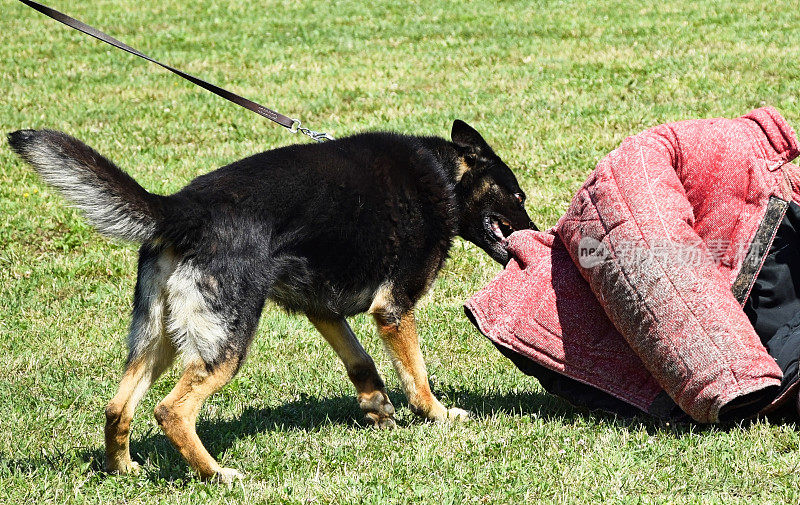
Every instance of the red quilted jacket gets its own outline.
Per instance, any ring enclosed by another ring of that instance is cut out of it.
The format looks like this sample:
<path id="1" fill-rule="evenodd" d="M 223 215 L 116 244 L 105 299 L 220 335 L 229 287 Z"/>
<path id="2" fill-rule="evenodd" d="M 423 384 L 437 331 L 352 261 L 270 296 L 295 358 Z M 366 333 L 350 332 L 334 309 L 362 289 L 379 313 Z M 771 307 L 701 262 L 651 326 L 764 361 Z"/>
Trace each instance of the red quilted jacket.
<path id="1" fill-rule="evenodd" d="M 467 313 L 479 329 L 522 368 L 533 370 L 547 388 L 548 384 L 561 394 L 594 406 L 630 405 L 660 417 L 675 416 L 676 406 L 699 422 L 711 422 L 750 415 L 781 400 L 774 398 L 783 377 L 780 368 L 767 352 L 742 308 L 790 201 L 800 201 L 798 169 L 788 162 L 798 155 L 798 142 L 792 129 L 775 109 L 766 107 L 735 119 L 688 120 L 655 127 L 627 139 L 599 163 L 555 227 L 545 232 L 519 231 L 506 240 L 513 257 L 505 270 L 466 303 Z"/>

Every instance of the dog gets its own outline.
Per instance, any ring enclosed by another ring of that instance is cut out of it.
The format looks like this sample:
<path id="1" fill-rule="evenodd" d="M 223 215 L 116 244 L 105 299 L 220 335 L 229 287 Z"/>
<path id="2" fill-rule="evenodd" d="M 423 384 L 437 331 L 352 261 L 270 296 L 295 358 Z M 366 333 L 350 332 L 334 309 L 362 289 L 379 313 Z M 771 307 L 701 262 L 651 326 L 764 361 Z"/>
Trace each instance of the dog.
<path id="1" fill-rule="evenodd" d="M 431 392 L 415 326 L 413 307 L 432 285 L 457 235 L 477 245 L 503 266 L 510 258 L 502 243 L 513 231 L 535 227 L 524 207 L 525 196 L 514 175 L 475 129 L 459 119 L 452 124 L 451 140 L 383 132 L 363 133 L 318 144 L 289 145 L 248 157 L 198 177 L 172 196 L 152 195 L 127 174 L 84 143 L 53 130 L 21 130 L 7 135 L 12 149 L 79 209 L 101 234 L 141 244 L 125 371 L 118 391 L 105 409 L 106 470 L 118 473 L 136 472 L 139 465 L 130 459 L 129 428 L 136 407 L 150 386 L 178 357 L 185 369 L 173 390 L 156 406 L 155 417 L 168 438 L 201 478 L 227 483 L 242 476 L 237 470 L 221 467 L 203 446 L 194 428 L 202 402 L 232 379 L 243 362 L 267 298 L 290 312 L 304 313 L 341 358 L 368 423 L 380 428 L 393 428 L 395 411 L 374 363 L 344 319 L 364 311 L 372 315 L 413 413 L 434 421 L 468 416 L 465 410 L 444 407 Z"/>

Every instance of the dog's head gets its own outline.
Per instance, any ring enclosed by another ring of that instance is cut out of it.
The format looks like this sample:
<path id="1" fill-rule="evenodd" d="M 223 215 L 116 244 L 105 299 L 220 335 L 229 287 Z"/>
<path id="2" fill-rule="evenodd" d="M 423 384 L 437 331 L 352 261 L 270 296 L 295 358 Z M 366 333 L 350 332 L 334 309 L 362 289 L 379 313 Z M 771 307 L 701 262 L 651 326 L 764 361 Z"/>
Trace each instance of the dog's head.
<path id="1" fill-rule="evenodd" d="M 526 197 L 510 169 L 494 152 L 477 131 L 461 120 L 454 120 L 451 137 L 459 156 L 456 177 L 456 193 L 459 209 L 459 235 L 480 247 L 496 261 L 504 265 L 509 261 L 509 255 L 503 244 L 504 239 L 515 231 L 523 229 L 537 229 L 525 210 L 524 205 Z"/>

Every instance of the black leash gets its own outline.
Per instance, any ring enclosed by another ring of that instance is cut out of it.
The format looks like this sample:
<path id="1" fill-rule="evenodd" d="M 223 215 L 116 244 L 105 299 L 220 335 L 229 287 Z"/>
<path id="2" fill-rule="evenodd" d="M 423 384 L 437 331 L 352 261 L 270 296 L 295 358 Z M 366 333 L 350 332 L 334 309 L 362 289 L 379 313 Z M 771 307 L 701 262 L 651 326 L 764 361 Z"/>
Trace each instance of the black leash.
<path id="1" fill-rule="evenodd" d="M 156 64 L 219 96 L 267 118 L 294 133 L 300 132 L 319 142 L 333 139 L 333 137 L 326 133 L 314 131 L 302 126 L 300 121 L 284 115 L 234 93 L 158 61 L 108 35 L 101 31 L 69 16 L 44 5 L 28 0 L 20 0 L 21 2 L 55 20 L 120 49 Z"/>

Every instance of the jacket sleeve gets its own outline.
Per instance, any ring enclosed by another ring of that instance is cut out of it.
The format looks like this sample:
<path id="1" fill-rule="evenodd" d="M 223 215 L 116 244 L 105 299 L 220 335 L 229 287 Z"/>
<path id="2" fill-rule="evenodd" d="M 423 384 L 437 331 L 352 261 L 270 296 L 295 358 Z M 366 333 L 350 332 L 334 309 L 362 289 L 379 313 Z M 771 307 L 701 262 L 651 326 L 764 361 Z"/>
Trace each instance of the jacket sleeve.
<path id="1" fill-rule="evenodd" d="M 672 125 L 663 125 L 628 139 L 602 161 L 575 197 L 568 212 L 558 223 L 557 230 L 570 255 L 610 319 L 658 382 L 684 411 L 700 422 L 714 422 L 736 415 L 760 395 L 768 401 L 780 382 L 781 372 L 766 352 L 745 314 L 731 292 L 730 284 L 719 271 L 711 252 L 693 227 L 695 217 L 684 187 L 676 171 L 682 159 L 678 138 Z M 713 170 L 714 159 L 709 159 L 708 169 Z"/>

